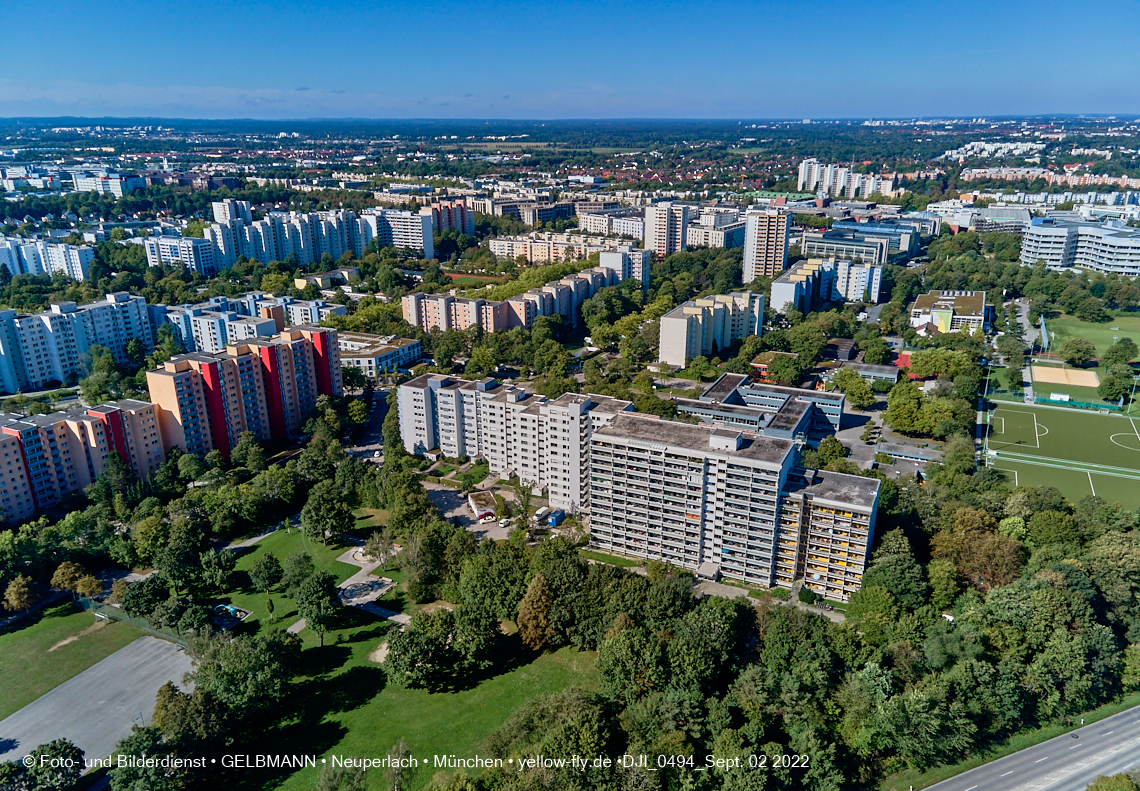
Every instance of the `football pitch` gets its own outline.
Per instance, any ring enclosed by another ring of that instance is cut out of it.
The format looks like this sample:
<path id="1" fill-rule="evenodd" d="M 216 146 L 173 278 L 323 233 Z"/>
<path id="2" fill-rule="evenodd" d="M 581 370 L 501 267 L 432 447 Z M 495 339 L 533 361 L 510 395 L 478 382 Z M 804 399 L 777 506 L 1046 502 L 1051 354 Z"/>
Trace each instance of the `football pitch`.
<path id="1" fill-rule="evenodd" d="M 1140 419 L 1085 411 L 999 403 L 986 417 L 988 423 L 982 460 L 988 465 L 1006 471 L 1018 486 L 1053 486 L 1074 502 L 1091 493 L 1109 501 L 1117 501 L 1130 510 L 1140 507 Z"/>

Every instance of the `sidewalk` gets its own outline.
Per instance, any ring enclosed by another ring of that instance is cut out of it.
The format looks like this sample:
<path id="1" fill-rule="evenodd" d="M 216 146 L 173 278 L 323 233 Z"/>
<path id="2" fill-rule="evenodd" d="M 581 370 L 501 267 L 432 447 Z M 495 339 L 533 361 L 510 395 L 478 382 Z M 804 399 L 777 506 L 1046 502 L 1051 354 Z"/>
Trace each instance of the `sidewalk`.
<path id="1" fill-rule="evenodd" d="M 381 561 L 363 558 L 361 546 L 353 546 L 336 558 L 339 562 L 359 566 L 360 570 L 339 584 L 340 598 L 344 605 L 360 609 L 404 627 L 412 619 L 408 614 L 392 612 L 374 603 L 396 585 L 391 579 L 376 576 L 372 572 L 381 565 Z M 296 634 L 305 629 L 306 621 L 302 618 L 287 627 L 286 632 Z M 394 546 L 392 556 L 397 551 Z"/>
<path id="2" fill-rule="evenodd" d="M 712 581 L 702 581 L 694 584 L 693 589 L 695 593 L 718 596 L 731 599 L 743 598 L 753 605 L 760 605 L 760 600 L 750 597 L 744 589 Z M 822 616 L 836 623 L 841 623 L 845 621 L 845 617 L 842 613 L 832 610 L 826 610 L 805 604 L 793 598 L 784 602 L 802 610 Z"/>

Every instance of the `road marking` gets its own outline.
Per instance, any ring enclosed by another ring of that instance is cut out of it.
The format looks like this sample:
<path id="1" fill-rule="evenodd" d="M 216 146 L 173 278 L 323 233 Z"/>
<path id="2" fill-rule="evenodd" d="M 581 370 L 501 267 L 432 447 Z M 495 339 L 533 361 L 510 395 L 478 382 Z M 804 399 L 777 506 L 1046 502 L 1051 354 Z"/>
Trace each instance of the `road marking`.
<path id="1" fill-rule="evenodd" d="M 1011 771 L 1000 775 L 1000 777 L 1004 777 L 1014 773 Z"/>
<path id="2" fill-rule="evenodd" d="M 1082 746 L 1083 745 L 1078 744 L 1076 745 L 1071 746 L 1073 747 L 1068 748 L 1069 750 L 1076 749 Z"/>
<path id="3" fill-rule="evenodd" d="M 976 785 L 968 789 L 965 789 L 965 791 L 974 791 L 978 786 Z"/>
<path id="4" fill-rule="evenodd" d="M 1047 756 L 1037 760 L 1036 759 L 1035 763 L 1039 763 L 1045 760 L 1048 760 L 1049 757 Z"/>
<path id="5" fill-rule="evenodd" d="M 1091 477 L 1091 471 L 1087 471 L 1090 487 L 1092 489 L 1092 493 L 1095 498 L 1096 495 L 1095 487 L 1093 481 Z"/>
<path id="6" fill-rule="evenodd" d="M 1114 733 L 1114 730 L 1110 731 L 1109 731 L 1102 734 L 1100 735 L 1110 735 Z"/>

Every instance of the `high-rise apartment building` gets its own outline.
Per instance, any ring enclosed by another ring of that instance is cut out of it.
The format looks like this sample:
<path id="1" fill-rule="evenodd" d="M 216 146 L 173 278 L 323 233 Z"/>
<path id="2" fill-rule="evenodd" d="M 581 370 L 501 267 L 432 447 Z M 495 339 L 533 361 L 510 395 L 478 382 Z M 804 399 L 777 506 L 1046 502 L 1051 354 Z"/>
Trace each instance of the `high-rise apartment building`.
<path id="1" fill-rule="evenodd" d="M 463 234 L 473 235 L 475 233 L 474 212 L 468 208 L 464 198 L 433 201 L 430 207 L 434 228 L 441 232 L 451 229 Z"/>
<path id="2" fill-rule="evenodd" d="M 7 268 L 13 277 L 21 274 L 42 275 L 62 274 L 74 280 L 83 281 L 89 278 L 89 266 L 94 258 L 94 248 L 84 245 L 77 246 L 65 243 L 58 243 L 41 240 L 29 240 L 18 237 L 6 237 L 0 234 L 0 266 Z"/>
<path id="3" fill-rule="evenodd" d="M 0 429 L 0 514 L 10 524 L 17 524 L 30 518 L 37 511 L 29 478 L 29 472 L 23 458 L 21 439 L 18 434 Z"/>
<path id="4" fill-rule="evenodd" d="M 398 403 L 402 440 L 409 453 L 480 457 L 488 462 L 491 471 L 504 477 L 516 476 L 547 492 L 549 504 L 587 517 L 593 547 L 646 559 L 667 561 L 709 577 L 721 575 L 749 584 L 790 588 L 797 579 L 828 599 L 844 601 L 858 588 L 872 541 L 879 486 L 877 479 L 795 468 L 797 439 L 780 435 L 790 414 L 803 427 L 812 406 L 790 392 L 768 393 L 783 404 L 762 433 L 717 425 L 693 425 L 636 414 L 629 402 L 593 395 L 567 394 L 552 400 L 492 379 L 468 381 L 426 374 L 399 386 Z M 746 376 L 715 384 L 730 389 Z"/>
<path id="5" fill-rule="evenodd" d="M 745 219 L 745 233 L 743 259 L 743 283 L 749 283 L 759 277 L 774 277 L 787 267 L 787 254 L 792 221 L 791 216 L 776 209 L 766 209 L 747 212 Z"/>
<path id="6" fill-rule="evenodd" d="M 57 504 L 67 495 L 81 491 L 96 479 L 104 468 L 109 453 L 117 453 L 139 478 L 149 477 L 165 459 L 165 452 L 154 406 L 147 402 L 129 399 L 77 410 L 27 416 L 0 414 L 0 434 L 17 439 L 18 447 L 12 449 L 14 463 L 17 451 L 26 476 L 31 503 L 21 502 L 21 519 L 33 512 Z M 10 457 L 0 459 L 0 479 L 4 478 Z M 9 451 L 8 443 L 2 443 L 0 452 Z M 16 503 L 2 503 L 4 494 L 0 493 L 0 504 L 7 506 Z"/>
<path id="7" fill-rule="evenodd" d="M 876 304 L 880 301 L 880 292 L 882 276 L 882 267 L 866 263 L 859 265 L 845 260 L 837 262 L 836 285 L 839 292 L 846 301 L 853 302 L 862 302 Z"/>
<path id="8" fill-rule="evenodd" d="M 339 396 L 343 393 L 337 332 L 333 329 L 307 325 L 290 328 L 270 338 L 258 338 L 231 345 L 216 354 L 194 353 L 176 356 L 146 375 L 167 448 L 176 446 L 187 452 L 202 455 L 216 447 L 227 455 L 244 431 L 252 432 L 263 440 L 285 441 L 299 435 L 303 422 L 321 394 Z"/>
<path id="9" fill-rule="evenodd" d="M 211 203 L 214 222 L 224 224 L 240 220 L 247 224 L 253 223 L 251 201 L 224 199 L 224 200 Z"/>
<path id="10" fill-rule="evenodd" d="M 667 313 L 660 320 L 659 361 L 683 369 L 697 356 L 713 356 L 730 346 L 733 342 L 754 335 L 762 335 L 765 299 L 756 292 L 736 292 L 731 294 L 712 296 L 689 301 Z"/>
<path id="11" fill-rule="evenodd" d="M 127 345 L 132 340 L 137 340 L 146 354 L 154 351 L 154 341 L 145 298 L 116 291 L 97 302 L 79 306 L 72 302 L 53 304 L 48 311 L 31 315 L 18 313 L 14 310 L 0 310 L 0 391 L 10 393 L 41 388 L 51 383 L 68 383 L 78 378 L 83 372 L 83 360 L 94 344 L 107 348 L 119 363 L 128 362 Z"/>
<path id="12" fill-rule="evenodd" d="M 836 278 L 837 262 L 812 258 L 799 261 L 792 267 L 773 280 L 770 291 L 773 310 L 784 315 L 791 309 L 804 314 L 822 309 L 827 305 L 843 297 L 836 290 Z"/>
<path id="13" fill-rule="evenodd" d="M 613 250 L 609 250 L 599 253 L 599 268 L 613 270 L 619 283 L 628 279 L 635 278 L 641 282 L 643 294 L 648 292 L 650 277 L 651 251 L 624 246 Z"/>
<path id="14" fill-rule="evenodd" d="M 798 580 L 827 599 L 846 601 L 859 587 L 873 537 L 879 482 L 874 479 L 794 468 L 795 444 L 791 441 L 752 435 L 735 429 L 683 424 L 642 415 L 621 415 L 591 435 L 589 451 L 589 523 L 591 547 L 650 560 L 661 560 L 693 570 L 705 578 L 727 577 L 747 584 L 789 588 Z"/>
<path id="15" fill-rule="evenodd" d="M 436 450 L 449 457 L 464 455 L 486 459 L 492 472 L 509 477 L 515 475 L 537 487 L 547 489 L 551 506 L 579 512 L 585 501 L 587 440 L 591 433 L 619 413 L 632 409 L 632 403 L 604 396 L 567 394 L 551 401 L 524 388 L 501 384 L 490 378 L 473 382 L 439 375 L 423 375 L 399 386 L 398 400 L 402 439 L 408 452 L 418 454 Z"/>
<path id="16" fill-rule="evenodd" d="M 691 219 L 691 207 L 667 202 L 655 204 L 645 208 L 644 231 L 644 247 L 657 255 L 659 259 L 663 258 L 685 248 L 687 229 Z"/>
<path id="17" fill-rule="evenodd" d="M 181 266 L 209 278 L 215 277 L 222 267 L 218 266 L 215 247 L 208 239 L 176 236 L 154 236 L 143 240 L 149 266 Z"/>

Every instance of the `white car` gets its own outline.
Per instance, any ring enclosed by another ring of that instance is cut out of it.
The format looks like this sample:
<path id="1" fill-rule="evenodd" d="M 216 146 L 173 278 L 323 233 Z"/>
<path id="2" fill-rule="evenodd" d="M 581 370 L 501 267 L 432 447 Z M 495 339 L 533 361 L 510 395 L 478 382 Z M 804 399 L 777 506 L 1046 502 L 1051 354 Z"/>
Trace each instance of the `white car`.
<path id="1" fill-rule="evenodd" d="M 499 527 L 507 527 L 510 523 L 511 520 L 508 518 L 501 518 L 498 523 Z"/>
<path id="2" fill-rule="evenodd" d="M 382 455 L 380 450 L 378 450 L 374 452 L 373 456 L 374 458 L 378 458 Z"/>
<path id="3" fill-rule="evenodd" d="M 496 521 L 494 515 L 489 515 L 479 519 L 480 523 L 487 523 Z"/>

